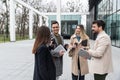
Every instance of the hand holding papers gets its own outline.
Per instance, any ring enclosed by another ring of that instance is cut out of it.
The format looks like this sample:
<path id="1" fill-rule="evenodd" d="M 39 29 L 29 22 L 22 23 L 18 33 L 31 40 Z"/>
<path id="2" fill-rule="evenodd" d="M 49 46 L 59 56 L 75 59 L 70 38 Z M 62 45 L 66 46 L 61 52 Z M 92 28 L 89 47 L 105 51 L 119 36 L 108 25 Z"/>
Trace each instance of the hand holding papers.
<path id="1" fill-rule="evenodd" d="M 59 52 L 62 51 L 66 52 L 66 51 L 62 45 L 57 46 L 54 50 L 55 52 Z"/>
<path id="2" fill-rule="evenodd" d="M 87 58 L 87 59 L 91 59 L 91 57 L 87 51 L 82 49 L 80 49 L 80 51 L 78 53 L 79 56 Z"/>

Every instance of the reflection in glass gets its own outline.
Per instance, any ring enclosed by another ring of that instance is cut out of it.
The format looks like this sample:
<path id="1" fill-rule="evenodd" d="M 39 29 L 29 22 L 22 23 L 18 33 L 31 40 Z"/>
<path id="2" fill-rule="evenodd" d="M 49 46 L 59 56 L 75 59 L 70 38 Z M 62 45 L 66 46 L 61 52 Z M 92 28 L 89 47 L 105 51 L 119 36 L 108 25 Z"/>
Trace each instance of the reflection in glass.
<path id="1" fill-rule="evenodd" d="M 102 0 L 98 6 L 98 19 L 102 19 L 106 22 L 106 26 L 105 30 L 110 37 L 112 41 L 112 45 L 119 47 L 120 47 L 120 10 L 119 12 L 120 8 L 120 4 L 119 6 L 120 0 Z"/>

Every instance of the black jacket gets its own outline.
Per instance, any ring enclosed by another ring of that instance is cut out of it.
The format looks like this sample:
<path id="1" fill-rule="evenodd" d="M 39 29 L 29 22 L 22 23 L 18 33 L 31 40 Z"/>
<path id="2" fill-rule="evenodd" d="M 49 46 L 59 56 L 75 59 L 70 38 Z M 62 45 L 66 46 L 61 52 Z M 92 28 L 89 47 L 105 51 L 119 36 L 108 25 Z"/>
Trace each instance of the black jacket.
<path id="1" fill-rule="evenodd" d="M 41 45 L 38 49 L 35 55 L 35 60 L 34 75 L 33 80 L 56 80 L 56 71 L 54 63 L 51 55 L 49 50 L 46 45 Z"/>

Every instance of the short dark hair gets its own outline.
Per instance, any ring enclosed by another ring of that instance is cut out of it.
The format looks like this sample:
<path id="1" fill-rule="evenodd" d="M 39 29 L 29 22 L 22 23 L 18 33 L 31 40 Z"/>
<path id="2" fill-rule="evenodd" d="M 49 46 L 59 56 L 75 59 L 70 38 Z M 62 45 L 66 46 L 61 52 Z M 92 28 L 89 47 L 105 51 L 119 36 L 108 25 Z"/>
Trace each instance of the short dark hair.
<path id="1" fill-rule="evenodd" d="M 52 26 L 54 24 L 58 24 L 58 25 L 60 24 L 56 21 L 53 21 L 51 25 Z"/>
<path id="2" fill-rule="evenodd" d="M 103 30 L 105 29 L 105 22 L 102 20 L 96 20 L 91 23 L 93 24 L 97 24 L 99 28 L 101 25 Z"/>

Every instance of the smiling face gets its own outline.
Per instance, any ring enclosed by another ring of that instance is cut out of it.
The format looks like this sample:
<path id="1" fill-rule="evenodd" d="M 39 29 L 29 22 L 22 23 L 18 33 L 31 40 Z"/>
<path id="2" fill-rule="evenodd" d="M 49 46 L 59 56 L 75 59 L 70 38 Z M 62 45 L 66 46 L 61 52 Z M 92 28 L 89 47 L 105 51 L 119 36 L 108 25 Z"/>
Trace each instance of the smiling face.
<path id="1" fill-rule="evenodd" d="M 75 32 L 76 34 L 80 34 L 80 26 L 77 26 L 75 30 Z"/>
<path id="2" fill-rule="evenodd" d="M 105 22 L 102 20 L 95 20 L 94 22 L 93 20 L 92 27 L 92 32 L 96 34 L 100 33 L 101 32 L 105 29 Z"/>
<path id="3" fill-rule="evenodd" d="M 59 26 L 56 22 L 56 24 L 52 24 L 52 30 L 54 34 L 58 34 L 59 30 Z"/>
<path id="4" fill-rule="evenodd" d="M 93 33 L 97 33 L 98 34 L 101 30 L 101 25 L 99 28 L 97 24 L 92 24 L 92 31 Z"/>

